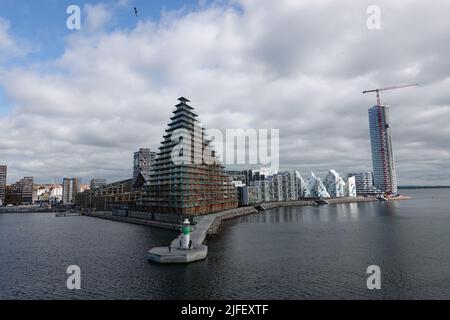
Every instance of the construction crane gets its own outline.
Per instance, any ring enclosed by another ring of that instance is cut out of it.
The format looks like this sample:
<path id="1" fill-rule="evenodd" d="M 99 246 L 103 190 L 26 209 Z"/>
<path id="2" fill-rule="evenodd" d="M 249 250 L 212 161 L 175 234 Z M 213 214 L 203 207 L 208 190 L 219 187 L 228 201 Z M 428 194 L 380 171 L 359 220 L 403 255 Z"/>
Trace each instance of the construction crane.
<path id="1" fill-rule="evenodd" d="M 404 88 L 417 86 L 420 84 L 408 84 L 410 85 L 395 86 L 383 88 L 376 89 L 363 91 L 363 94 L 369 93 L 376 92 L 377 96 L 377 105 L 379 106 L 381 105 L 380 92 L 390 90 Z"/>

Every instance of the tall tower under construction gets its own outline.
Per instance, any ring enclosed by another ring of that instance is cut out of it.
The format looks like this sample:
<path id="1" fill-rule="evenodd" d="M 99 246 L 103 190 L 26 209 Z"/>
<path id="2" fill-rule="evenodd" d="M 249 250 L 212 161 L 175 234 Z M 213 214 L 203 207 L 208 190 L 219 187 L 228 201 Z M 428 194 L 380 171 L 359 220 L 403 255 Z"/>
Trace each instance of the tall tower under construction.
<path id="1" fill-rule="evenodd" d="M 397 195 L 397 178 L 394 161 L 389 113 L 389 107 L 387 106 L 377 105 L 369 109 L 369 119 L 370 135 L 372 155 L 373 169 L 374 185 L 380 190 L 388 195 Z"/>
<path id="2" fill-rule="evenodd" d="M 188 99 L 182 97 L 176 106 L 167 129 L 153 165 L 148 182 L 143 193 L 140 205 L 143 209 L 152 213 L 155 220 L 171 222 L 181 222 L 183 217 L 191 217 L 230 209 L 238 206 L 237 193 L 233 185 L 224 171 L 224 167 L 219 163 L 198 119 L 198 115 L 190 105 Z"/>

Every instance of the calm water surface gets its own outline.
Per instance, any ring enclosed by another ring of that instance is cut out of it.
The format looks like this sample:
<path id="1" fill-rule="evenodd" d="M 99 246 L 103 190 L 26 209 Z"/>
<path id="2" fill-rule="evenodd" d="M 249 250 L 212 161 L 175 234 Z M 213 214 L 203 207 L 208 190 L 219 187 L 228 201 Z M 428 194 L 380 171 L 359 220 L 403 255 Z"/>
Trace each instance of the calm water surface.
<path id="1" fill-rule="evenodd" d="M 207 260 L 187 265 L 157 265 L 146 261 L 146 251 L 154 246 L 166 245 L 176 236 L 175 232 L 85 217 L 55 218 L 53 214 L 0 214 L 0 299 L 356 299 L 443 299 L 450 299 L 450 189 L 434 190 L 404 190 L 415 200 L 384 203 L 341 204 L 317 207 L 302 207 L 280 208 L 228 222 L 220 235 L 208 241 L 209 253 Z M 69 291 L 66 287 L 66 267 L 74 264 L 80 266 L 82 274 L 82 291 Z M 380 266 L 382 273 L 382 290 L 369 291 L 366 286 L 366 267 L 373 264 Z"/>

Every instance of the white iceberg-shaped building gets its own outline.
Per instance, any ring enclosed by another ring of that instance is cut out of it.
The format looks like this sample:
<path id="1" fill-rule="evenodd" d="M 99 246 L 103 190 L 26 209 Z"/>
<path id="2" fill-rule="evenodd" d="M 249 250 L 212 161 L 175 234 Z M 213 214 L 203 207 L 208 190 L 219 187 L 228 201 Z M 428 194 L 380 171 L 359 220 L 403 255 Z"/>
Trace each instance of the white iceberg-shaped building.
<path id="1" fill-rule="evenodd" d="M 300 173 L 297 170 L 296 173 L 296 178 L 297 184 L 298 198 L 307 198 L 311 197 L 311 195 L 307 185 L 304 180 Z"/>
<path id="2" fill-rule="evenodd" d="M 325 178 L 323 182 L 327 190 L 331 197 L 344 197 L 345 195 L 345 190 L 346 184 L 343 178 L 333 169 L 331 169 L 328 174 Z"/>
<path id="3" fill-rule="evenodd" d="M 355 197 L 357 196 L 356 185 L 356 180 L 355 176 L 350 176 L 345 184 L 345 196 L 348 197 Z"/>
<path id="4" fill-rule="evenodd" d="M 317 198 L 330 198 L 330 196 L 320 178 L 316 176 L 312 171 L 311 174 L 307 179 L 307 180 L 306 184 L 310 194 L 310 197 Z"/>

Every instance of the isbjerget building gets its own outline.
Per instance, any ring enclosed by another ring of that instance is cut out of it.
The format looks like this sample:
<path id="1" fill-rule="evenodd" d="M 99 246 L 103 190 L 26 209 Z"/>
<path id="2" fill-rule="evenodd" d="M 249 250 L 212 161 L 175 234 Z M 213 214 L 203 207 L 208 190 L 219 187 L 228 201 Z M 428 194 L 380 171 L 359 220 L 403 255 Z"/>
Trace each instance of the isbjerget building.
<path id="1" fill-rule="evenodd" d="M 182 97 L 176 106 L 167 129 L 153 165 L 148 182 L 143 191 L 139 205 L 143 209 L 152 213 L 155 220 L 174 222 L 179 221 L 180 217 L 201 215 L 236 208 L 238 204 L 237 191 L 225 173 L 224 168 L 217 160 L 209 140 L 205 138 L 205 133 L 198 119 L 198 115 L 190 105 L 188 99 Z"/>

